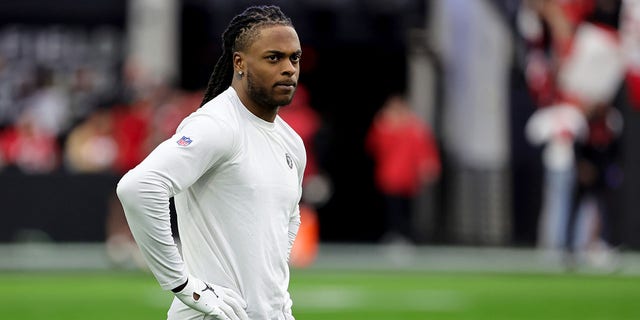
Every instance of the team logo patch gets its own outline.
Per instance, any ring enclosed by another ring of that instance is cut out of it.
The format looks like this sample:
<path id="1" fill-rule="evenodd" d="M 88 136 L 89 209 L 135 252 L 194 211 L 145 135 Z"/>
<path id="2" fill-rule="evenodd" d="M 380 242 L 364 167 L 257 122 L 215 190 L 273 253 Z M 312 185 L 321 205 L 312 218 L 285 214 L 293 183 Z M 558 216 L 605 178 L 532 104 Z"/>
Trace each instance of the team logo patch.
<path id="1" fill-rule="evenodd" d="M 182 136 L 177 142 L 178 145 L 183 146 L 187 146 L 191 144 L 192 143 L 192 139 L 186 136 Z"/>
<path id="2" fill-rule="evenodd" d="M 291 157 L 288 152 L 287 154 L 286 152 L 285 156 L 287 164 L 291 170 L 293 167 L 293 162 Z"/>

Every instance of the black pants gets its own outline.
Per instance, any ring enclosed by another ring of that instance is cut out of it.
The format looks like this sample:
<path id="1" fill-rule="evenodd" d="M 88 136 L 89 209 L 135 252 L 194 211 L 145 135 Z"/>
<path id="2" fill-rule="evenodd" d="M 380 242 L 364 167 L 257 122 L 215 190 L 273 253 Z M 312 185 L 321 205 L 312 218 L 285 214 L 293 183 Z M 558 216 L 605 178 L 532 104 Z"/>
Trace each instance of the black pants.
<path id="1" fill-rule="evenodd" d="M 385 216 L 387 225 L 387 231 L 393 233 L 400 235 L 409 240 L 413 240 L 413 234 L 411 226 L 412 206 L 412 198 L 403 196 L 389 195 L 385 195 L 385 203 L 386 207 Z"/>

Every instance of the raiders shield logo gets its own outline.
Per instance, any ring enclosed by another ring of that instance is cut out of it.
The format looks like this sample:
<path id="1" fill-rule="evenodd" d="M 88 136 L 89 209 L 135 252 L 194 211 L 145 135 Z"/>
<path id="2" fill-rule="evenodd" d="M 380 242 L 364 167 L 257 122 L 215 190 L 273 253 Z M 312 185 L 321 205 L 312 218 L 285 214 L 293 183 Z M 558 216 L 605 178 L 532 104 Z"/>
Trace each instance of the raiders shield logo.
<path id="1" fill-rule="evenodd" d="M 287 164 L 291 170 L 293 167 L 293 162 L 291 157 L 289 153 L 286 153 L 285 156 Z"/>

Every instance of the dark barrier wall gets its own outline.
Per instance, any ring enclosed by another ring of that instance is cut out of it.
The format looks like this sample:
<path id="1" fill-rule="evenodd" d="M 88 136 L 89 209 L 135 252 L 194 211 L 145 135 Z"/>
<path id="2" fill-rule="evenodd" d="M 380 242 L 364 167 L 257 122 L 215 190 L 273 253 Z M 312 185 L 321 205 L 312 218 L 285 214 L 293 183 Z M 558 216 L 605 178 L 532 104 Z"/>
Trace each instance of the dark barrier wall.
<path id="1" fill-rule="evenodd" d="M 0 243 L 32 241 L 79 242 L 103 242 L 106 238 L 106 222 L 110 202 L 115 198 L 115 188 L 119 177 L 112 175 L 84 175 L 61 173 L 46 175 L 25 175 L 18 172 L 0 172 Z M 624 198 L 616 207 L 614 220 L 619 222 L 613 228 L 616 232 L 615 243 L 629 249 L 640 250 L 640 236 L 637 231 L 640 224 L 640 215 L 637 215 L 638 199 L 637 195 L 639 176 L 636 166 L 628 166 L 634 170 L 624 184 L 623 189 L 616 199 Z M 336 224 L 327 224 L 322 226 L 327 234 L 335 234 L 340 227 Z M 172 212 L 173 233 L 177 235 L 174 207 L 170 205 Z M 629 161 L 637 162 L 639 152 L 630 152 Z M 640 132 L 638 125 L 633 125 L 634 133 Z M 347 211 L 336 209 L 337 213 L 346 214 Z M 368 227 L 359 227 L 360 231 L 365 231 Z M 634 143 L 633 140 L 626 143 Z"/>
<path id="2" fill-rule="evenodd" d="M 15 173 L 0 173 L 0 242 L 47 240 L 66 242 L 96 242 L 105 240 L 105 223 L 110 197 L 115 196 L 116 177 L 111 175 L 71 175 L 62 173 L 49 175 L 26 175 Z"/>

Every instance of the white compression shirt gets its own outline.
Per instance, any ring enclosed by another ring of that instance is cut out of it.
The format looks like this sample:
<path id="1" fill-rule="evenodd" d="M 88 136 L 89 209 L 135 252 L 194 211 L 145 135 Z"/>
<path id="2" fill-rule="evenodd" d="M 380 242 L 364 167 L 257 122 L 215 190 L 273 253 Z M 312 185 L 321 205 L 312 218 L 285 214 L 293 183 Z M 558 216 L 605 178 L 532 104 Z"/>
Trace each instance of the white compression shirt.
<path id="1" fill-rule="evenodd" d="M 234 289 L 246 300 L 248 314 L 252 320 L 292 319 L 290 308 L 285 306 L 289 300 L 289 254 L 300 224 L 299 203 L 302 191 L 302 177 L 306 160 L 304 146 L 300 137 L 278 115 L 273 123 L 262 120 L 249 112 L 239 99 L 234 89 L 230 88 L 184 119 L 172 137 L 162 143 L 142 162 L 123 176 L 117 187 L 117 193 L 123 206 L 131 230 L 152 272 L 163 289 L 168 290 L 177 287 L 186 281 L 189 274 L 210 283 Z M 169 206 L 170 197 L 174 197 L 182 252 L 181 256 L 171 233 Z M 169 313 L 169 318 L 174 314 L 189 315 L 190 309 L 175 298 Z"/>

